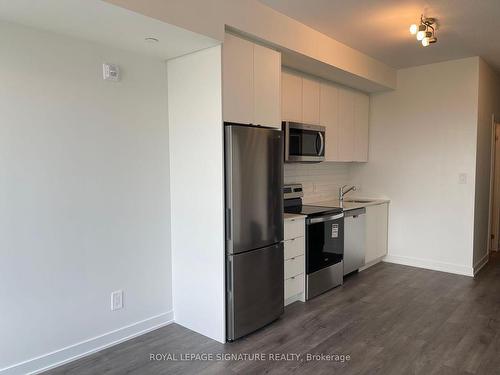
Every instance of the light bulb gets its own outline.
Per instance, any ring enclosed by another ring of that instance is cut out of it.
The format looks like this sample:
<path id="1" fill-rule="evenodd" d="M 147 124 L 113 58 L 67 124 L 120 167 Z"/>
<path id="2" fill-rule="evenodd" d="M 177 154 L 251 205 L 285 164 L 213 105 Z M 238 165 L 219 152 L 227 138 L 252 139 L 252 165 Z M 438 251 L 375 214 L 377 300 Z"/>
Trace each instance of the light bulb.
<path id="1" fill-rule="evenodd" d="M 410 33 L 413 35 L 415 35 L 417 32 L 418 28 L 416 24 L 412 24 L 409 29 Z"/>
<path id="2" fill-rule="evenodd" d="M 418 31 L 416 35 L 417 40 L 421 41 L 422 40 L 423 40 L 426 34 L 426 32 L 424 31 Z"/>
<path id="3" fill-rule="evenodd" d="M 430 38 L 428 37 L 426 37 L 422 39 L 422 45 L 425 47 L 429 45 L 430 43 Z"/>

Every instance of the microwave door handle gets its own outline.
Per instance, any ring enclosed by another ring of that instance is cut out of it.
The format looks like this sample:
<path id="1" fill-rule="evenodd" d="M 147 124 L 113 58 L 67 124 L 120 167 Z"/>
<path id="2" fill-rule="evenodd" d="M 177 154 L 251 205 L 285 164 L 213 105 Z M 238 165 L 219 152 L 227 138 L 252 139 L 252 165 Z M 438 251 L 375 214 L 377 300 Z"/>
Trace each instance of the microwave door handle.
<path id="1" fill-rule="evenodd" d="M 322 132 L 318 132 L 318 134 L 320 141 L 320 146 L 318 154 L 318 156 L 321 156 L 323 152 L 324 148 L 324 139 L 323 134 Z"/>

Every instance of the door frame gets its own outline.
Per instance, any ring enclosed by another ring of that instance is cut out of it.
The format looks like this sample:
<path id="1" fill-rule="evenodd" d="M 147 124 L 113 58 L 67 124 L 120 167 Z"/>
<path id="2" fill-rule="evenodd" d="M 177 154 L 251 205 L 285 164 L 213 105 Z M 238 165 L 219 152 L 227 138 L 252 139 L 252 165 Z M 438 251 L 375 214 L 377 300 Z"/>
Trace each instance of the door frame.
<path id="1" fill-rule="evenodd" d="M 491 121 L 491 152 L 490 175 L 490 187 L 489 200 L 488 241 L 488 252 L 495 251 L 499 251 L 499 240 L 500 232 L 499 228 L 494 228 L 492 227 L 495 222 L 500 223 L 500 213 L 495 221 L 495 212 L 494 212 L 496 189 L 495 190 L 496 153 L 497 140 L 496 137 L 497 126 L 500 126 L 500 122 L 497 122 L 494 114 L 492 114 Z"/>

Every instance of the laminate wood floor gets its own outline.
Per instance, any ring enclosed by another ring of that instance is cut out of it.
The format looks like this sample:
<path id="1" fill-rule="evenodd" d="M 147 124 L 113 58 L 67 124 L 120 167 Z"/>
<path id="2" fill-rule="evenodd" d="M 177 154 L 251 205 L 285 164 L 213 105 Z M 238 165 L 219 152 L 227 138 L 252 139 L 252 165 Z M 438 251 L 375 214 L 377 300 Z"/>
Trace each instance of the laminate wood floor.
<path id="1" fill-rule="evenodd" d="M 382 263 L 348 278 L 342 286 L 305 303 L 297 302 L 287 307 L 283 316 L 276 322 L 235 343 L 221 344 L 175 324 L 170 325 L 50 371 L 47 374 L 260 374 L 416 374 L 500 374 L 500 257 L 494 256 L 475 279 L 467 277 L 392 264 Z M 175 355 L 179 359 L 181 355 L 203 353 L 211 356 L 238 354 L 247 355 L 266 354 L 265 360 L 183 361 L 179 360 L 150 361 L 150 353 Z M 326 355 L 349 355 L 350 359 L 342 362 L 340 358 L 307 358 L 307 354 Z M 290 354 L 291 360 L 270 360 L 270 354 Z"/>

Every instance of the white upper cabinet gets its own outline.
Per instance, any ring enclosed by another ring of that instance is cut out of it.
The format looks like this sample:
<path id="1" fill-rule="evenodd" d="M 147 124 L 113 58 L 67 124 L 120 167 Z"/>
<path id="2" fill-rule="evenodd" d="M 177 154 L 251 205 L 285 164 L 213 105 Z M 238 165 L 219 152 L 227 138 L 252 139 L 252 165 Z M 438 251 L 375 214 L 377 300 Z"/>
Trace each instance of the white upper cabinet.
<path id="1" fill-rule="evenodd" d="M 253 123 L 254 109 L 253 103 L 254 99 L 253 66 L 254 65 L 253 58 L 254 50 L 253 43 L 226 33 L 222 50 L 223 52 L 223 73 L 222 77 L 223 83 L 223 115 L 224 121 L 250 124 Z"/>
<path id="2" fill-rule="evenodd" d="M 276 127 L 281 128 L 281 53 L 258 45 L 254 45 L 254 123 L 256 124 Z"/>
<path id="3" fill-rule="evenodd" d="M 282 121 L 302 122 L 302 78 L 296 75 L 291 74 L 283 71 L 282 76 Z"/>
<path id="4" fill-rule="evenodd" d="M 354 112 L 354 120 L 355 136 L 353 161 L 368 162 L 369 132 L 369 96 L 362 93 L 355 93 Z"/>
<path id="5" fill-rule="evenodd" d="M 280 92 L 281 72 L 281 57 L 280 53 L 232 35 L 226 33 L 223 48 L 223 119 L 227 122 L 231 122 L 269 126 L 281 128 L 281 96 Z"/>
<path id="6" fill-rule="evenodd" d="M 320 122 L 320 83 L 288 72 L 282 72 L 282 120 L 285 121 L 299 122 L 309 124 L 314 124 L 318 125 Z"/>
<path id="7" fill-rule="evenodd" d="M 369 96 L 361 92 L 326 82 L 318 82 L 290 72 L 282 72 L 282 120 L 322 125 L 326 128 L 325 147 L 325 161 L 362 162 L 368 161 L 369 119 Z"/>
<path id="8" fill-rule="evenodd" d="M 339 139 L 338 102 L 338 88 L 332 85 L 323 83 L 320 86 L 320 124 L 326 128 L 325 157 L 326 161 L 339 161 L 339 153 L 338 149 Z"/>
<path id="9" fill-rule="evenodd" d="M 339 98 L 338 102 L 339 116 L 339 131 L 338 154 L 338 161 L 354 161 L 354 149 L 355 131 L 354 124 L 355 120 L 354 112 L 355 94 L 350 90 L 342 88 L 339 88 Z M 329 142 L 327 138 L 325 142 Z"/>
<path id="10" fill-rule="evenodd" d="M 313 81 L 309 79 L 303 78 L 302 83 L 302 122 L 308 124 L 312 124 L 319 125 L 320 121 L 320 86 L 319 82 Z"/>

